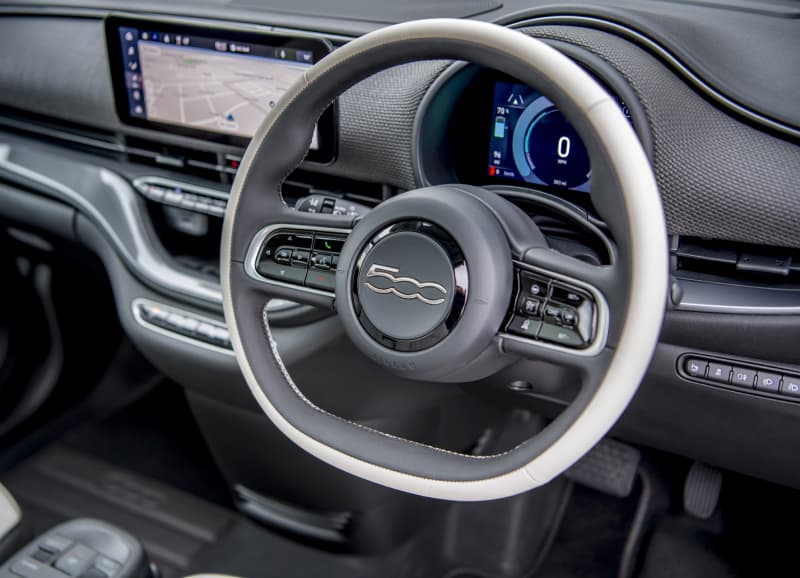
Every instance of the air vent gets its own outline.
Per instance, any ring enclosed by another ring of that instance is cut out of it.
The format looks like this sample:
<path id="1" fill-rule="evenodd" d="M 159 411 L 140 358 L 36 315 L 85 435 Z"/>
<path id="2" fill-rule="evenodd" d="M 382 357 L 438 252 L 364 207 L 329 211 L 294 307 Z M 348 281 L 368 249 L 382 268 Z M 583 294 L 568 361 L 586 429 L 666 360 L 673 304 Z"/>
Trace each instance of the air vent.
<path id="1" fill-rule="evenodd" d="M 129 160 L 141 163 L 154 165 L 220 181 L 224 168 L 220 165 L 217 153 L 201 151 L 178 146 L 168 145 L 148 139 L 129 137 L 126 140 L 126 150 Z"/>
<path id="2" fill-rule="evenodd" d="M 778 248 L 723 241 L 675 236 L 672 240 L 672 267 L 674 272 L 680 276 L 684 275 L 721 278 L 741 282 L 795 285 L 800 284 L 800 251 L 794 249 Z"/>
<path id="3" fill-rule="evenodd" d="M 28 136 L 32 135 L 63 143 L 69 143 L 71 148 L 90 151 L 94 154 L 100 154 L 120 160 L 124 148 L 114 133 L 48 117 L 5 107 L 0 107 L 0 125 L 3 129 Z"/>
<path id="4" fill-rule="evenodd" d="M 297 170 L 290 175 L 282 186 L 282 194 L 287 204 L 293 207 L 298 199 L 315 194 L 319 194 L 336 197 L 372 206 L 376 205 L 396 193 L 392 187 L 378 183 L 371 183 L 305 171 Z"/>

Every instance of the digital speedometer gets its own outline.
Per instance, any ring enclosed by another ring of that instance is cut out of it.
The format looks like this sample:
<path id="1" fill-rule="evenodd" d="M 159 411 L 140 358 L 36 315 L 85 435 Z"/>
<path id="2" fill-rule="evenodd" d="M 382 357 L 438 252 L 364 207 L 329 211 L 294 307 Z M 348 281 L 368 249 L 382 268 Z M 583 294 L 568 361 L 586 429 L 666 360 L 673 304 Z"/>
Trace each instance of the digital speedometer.
<path id="1" fill-rule="evenodd" d="M 495 87 L 492 134 L 490 144 L 489 176 L 578 191 L 589 192 L 590 188 L 591 167 L 587 150 L 578 133 L 552 101 L 531 88 L 521 84 L 497 81 Z M 621 107 L 625 113 L 624 103 L 620 102 Z"/>

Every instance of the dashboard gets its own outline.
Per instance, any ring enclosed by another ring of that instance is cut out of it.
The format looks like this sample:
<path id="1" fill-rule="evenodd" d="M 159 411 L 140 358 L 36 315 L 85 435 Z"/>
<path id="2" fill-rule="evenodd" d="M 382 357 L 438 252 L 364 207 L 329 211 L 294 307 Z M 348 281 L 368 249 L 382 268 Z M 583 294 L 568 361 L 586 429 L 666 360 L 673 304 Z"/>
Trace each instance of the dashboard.
<path id="1" fill-rule="evenodd" d="M 349 39 L 392 22 L 422 16 L 458 16 L 498 22 L 543 40 L 578 62 L 612 94 L 640 137 L 658 180 L 670 236 L 673 285 L 662 337 L 651 371 L 617 432 L 641 443 L 800 487 L 800 474 L 792 466 L 800 438 L 800 403 L 786 392 L 742 388 L 697 374 L 684 361 L 722 364 L 792 377 L 800 374 L 795 344 L 800 336 L 800 202 L 800 110 L 788 95 L 800 94 L 796 6 L 778 3 L 760 6 L 680 2 L 579 4 L 562 7 L 515 0 L 474 13 L 455 2 L 442 6 L 370 7 L 366 14 L 321 12 L 300 2 L 279 12 L 234 2 L 228 7 L 180 2 L 166 6 L 138 0 L 119 13 L 112 3 L 99 0 L 78 8 L 67 2 L 37 1 L 0 10 L 0 217 L 6 222 L 79 245 L 99 257 L 109 278 L 121 323 L 135 344 L 164 372 L 201 395 L 245 406 L 250 400 L 244 387 L 220 388 L 219 383 L 240 383 L 222 315 L 218 268 L 220 232 L 229 190 L 249 139 L 291 81 Z M 593 204 L 592 171 L 582 140 L 544 86 L 524 86 L 493 71 L 465 63 L 433 61 L 404 64 L 361 82 L 332 103 L 308 138 L 310 154 L 281 188 L 285 200 L 303 210 L 357 215 L 403 191 L 452 182 L 484 186 L 515 201 L 543 229 L 554 249 L 600 264 L 614 260 L 614 243 Z M 310 364 L 319 343 L 337 341 L 342 334 L 326 312 L 275 300 L 268 308 L 290 364 Z M 525 395 L 544 407 L 558 406 L 560 391 L 509 394 L 508 384 L 521 378 L 512 372 L 485 386 L 498 395 Z M 754 41 L 741 43 L 743 31 Z"/>

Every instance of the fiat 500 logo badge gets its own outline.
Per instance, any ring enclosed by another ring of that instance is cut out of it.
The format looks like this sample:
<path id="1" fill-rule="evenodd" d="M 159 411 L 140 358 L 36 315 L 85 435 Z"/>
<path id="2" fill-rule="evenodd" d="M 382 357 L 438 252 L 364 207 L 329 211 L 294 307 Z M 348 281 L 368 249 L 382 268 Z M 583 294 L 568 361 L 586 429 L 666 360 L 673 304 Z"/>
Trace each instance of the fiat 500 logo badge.
<path id="1" fill-rule="evenodd" d="M 411 300 L 415 299 L 429 305 L 438 305 L 445 301 L 444 297 L 434 299 L 426 297 L 419 291 L 408 293 L 401 291 L 397 288 L 400 284 L 407 283 L 421 290 L 430 288 L 439 292 L 443 295 L 447 295 L 447 290 L 440 284 L 433 282 L 422 282 L 412 277 L 404 276 L 394 276 L 399 273 L 399 269 L 377 264 L 372 264 L 367 272 L 366 278 L 382 277 L 390 281 L 394 285 L 387 288 L 381 288 L 374 285 L 367 280 L 364 285 L 370 290 L 376 293 L 383 294 L 392 294 L 402 299 Z"/>

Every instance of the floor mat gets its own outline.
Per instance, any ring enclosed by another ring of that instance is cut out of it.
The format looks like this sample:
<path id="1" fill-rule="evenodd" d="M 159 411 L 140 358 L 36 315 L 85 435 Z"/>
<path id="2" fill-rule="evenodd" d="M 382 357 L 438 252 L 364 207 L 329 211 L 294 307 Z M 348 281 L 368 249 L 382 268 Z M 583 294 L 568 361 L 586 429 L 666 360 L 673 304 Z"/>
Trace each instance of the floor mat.
<path id="1" fill-rule="evenodd" d="M 636 509 L 638 498 L 637 492 L 624 499 L 608 496 L 582 486 L 576 485 L 552 547 L 536 575 L 545 578 L 616 578 L 619 568 L 624 547 Z"/>
<path id="2" fill-rule="evenodd" d="M 711 533 L 699 531 L 679 518 L 666 518 L 657 528 L 650 539 L 644 563 L 639 578 L 732 578 L 739 575 L 724 559 L 719 537 Z"/>
<path id="3" fill-rule="evenodd" d="M 17 498 L 33 531 L 39 534 L 65 520 L 82 517 L 98 518 L 126 530 L 140 539 L 152 560 L 159 566 L 164 578 L 175 578 L 197 572 L 231 573 L 248 578 L 284 578 L 288 576 L 317 576 L 327 578 L 354 578 L 380 575 L 384 577 L 393 575 L 389 560 L 331 553 L 298 543 L 258 526 L 237 513 L 107 462 L 95 459 L 62 446 L 56 446 L 35 456 L 6 474 L 1 480 Z"/>
<path id="4" fill-rule="evenodd" d="M 103 421 L 78 428 L 62 441 L 65 445 L 80 452 L 123 467 L 226 507 L 233 506 L 228 486 L 215 464 L 185 399 L 182 389 L 171 382 L 165 382 L 136 402 Z"/>

